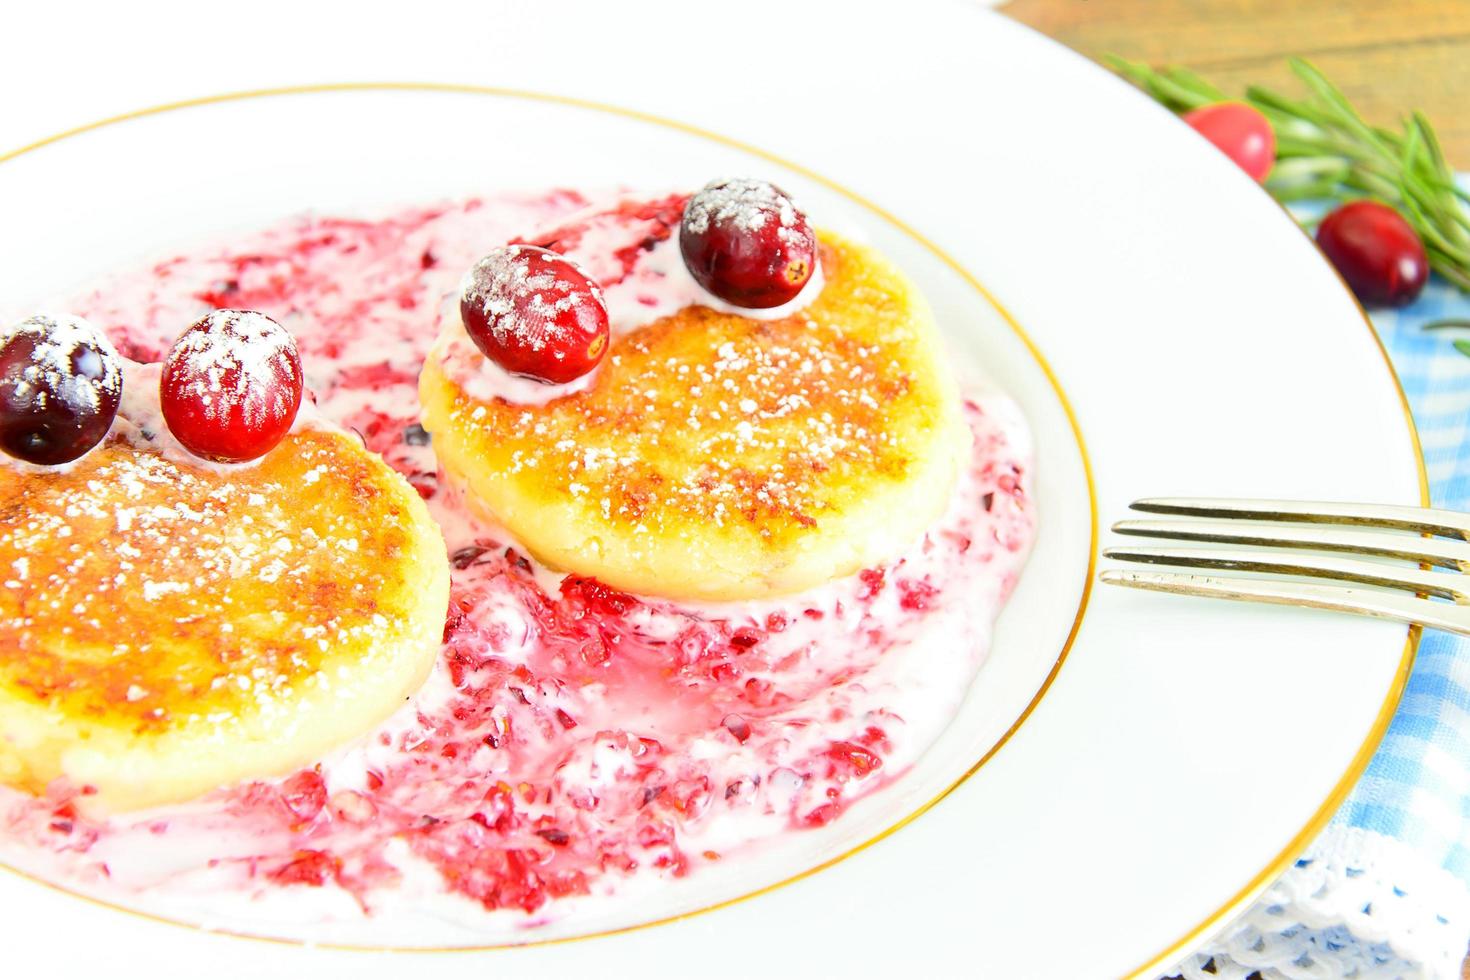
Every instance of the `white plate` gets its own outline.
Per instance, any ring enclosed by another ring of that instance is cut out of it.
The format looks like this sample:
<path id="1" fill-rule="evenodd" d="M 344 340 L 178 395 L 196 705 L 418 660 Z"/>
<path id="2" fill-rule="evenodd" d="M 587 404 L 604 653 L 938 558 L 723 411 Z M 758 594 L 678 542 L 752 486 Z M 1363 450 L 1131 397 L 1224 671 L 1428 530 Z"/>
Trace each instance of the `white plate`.
<path id="1" fill-rule="evenodd" d="M 1326 818 L 1382 732 L 1410 657 L 1402 628 L 1289 610 L 1261 610 L 1108 592 L 1088 596 L 1096 507 L 1111 520 L 1134 495 L 1177 493 L 1242 494 L 1419 502 L 1417 451 L 1391 371 L 1359 311 L 1308 242 L 1262 192 L 1167 115 L 1081 60 L 1008 23 L 950 3 L 907 21 L 862 16 L 853 5 L 761 3 L 732 16 L 680 6 L 681 20 L 649 16 L 639 48 L 712 61 L 692 85 L 665 85 L 615 59 L 616 17 L 592 10 L 557 28 L 556 92 L 628 106 L 657 118 L 523 92 L 545 73 L 542 23 L 501 8 L 495 56 L 475 77 L 521 93 L 366 88 L 207 102 L 103 126 L 0 161 L 0 308 L 13 313 L 131 261 L 300 210 L 353 211 L 511 186 L 699 183 L 715 172 L 767 173 L 800 195 L 818 221 L 861 228 L 925 287 L 957 353 L 1021 400 L 1037 436 L 1041 541 L 963 713 L 911 776 L 831 826 L 721 875 L 697 875 L 630 907 L 567 925 L 565 933 L 622 929 L 738 898 L 840 857 L 905 820 L 969 772 L 961 786 L 910 828 L 835 866 L 719 911 L 609 938 L 482 955 L 497 973 L 590 966 L 618 975 L 722 954 L 715 973 L 779 962 L 782 972 L 946 968 L 999 976 L 1107 976 L 1163 964 L 1265 885 Z M 358 976 L 399 975 L 407 961 L 240 941 L 137 919 L 3 876 L 0 903 L 22 964 L 66 948 L 99 964 L 215 962 L 241 974 L 350 966 Z M 1054 367 L 1054 379 L 969 274 L 1009 308 Z M 1059 389 L 1071 400 L 1096 472 L 1095 497 Z M 411 969 L 465 970 L 464 959 L 421 954 Z M 428 932 L 384 935 L 384 943 L 438 943 Z M 780 159 L 712 134 L 748 139 Z"/>

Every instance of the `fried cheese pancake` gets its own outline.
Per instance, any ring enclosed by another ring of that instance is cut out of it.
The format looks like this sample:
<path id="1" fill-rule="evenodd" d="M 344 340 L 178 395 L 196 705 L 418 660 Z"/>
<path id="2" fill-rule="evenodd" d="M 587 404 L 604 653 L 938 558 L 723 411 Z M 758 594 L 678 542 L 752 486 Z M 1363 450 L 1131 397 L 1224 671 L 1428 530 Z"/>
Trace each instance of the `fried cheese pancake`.
<path id="1" fill-rule="evenodd" d="M 681 599 L 738 600 L 802 591 L 890 558 L 915 541 L 941 515 L 970 441 L 932 314 L 915 286 L 875 250 L 823 232 L 821 258 L 825 284 L 812 304 L 786 318 L 765 321 L 695 305 L 614 337 L 610 352 L 584 389 L 540 405 L 471 395 L 431 352 L 419 382 L 425 422 L 441 465 L 464 486 L 473 503 L 546 563 L 629 591 Z"/>
<path id="2" fill-rule="evenodd" d="M 448 572 L 442 538 L 417 493 L 395 472 L 346 433 L 307 428 L 292 434 L 256 465 L 228 469 L 182 464 L 116 435 L 69 470 L 39 471 L 0 467 L 0 781 L 37 793 L 58 777 L 83 790 L 86 805 L 110 812 L 184 800 L 218 786 L 284 773 L 367 731 L 402 704 L 427 675 L 439 648 L 447 602 Z"/>

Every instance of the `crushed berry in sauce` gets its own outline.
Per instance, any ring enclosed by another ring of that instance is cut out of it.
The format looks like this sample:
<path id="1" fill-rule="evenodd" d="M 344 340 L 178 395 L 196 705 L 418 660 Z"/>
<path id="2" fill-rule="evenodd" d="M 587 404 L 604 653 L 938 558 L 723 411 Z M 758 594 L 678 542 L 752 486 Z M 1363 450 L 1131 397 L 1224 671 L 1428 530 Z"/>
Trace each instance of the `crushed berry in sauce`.
<path id="1" fill-rule="evenodd" d="M 260 310 L 296 336 L 308 384 L 323 415 L 356 432 L 419 490 L 444 531 L 453 575 L 440 660 L 423 691 L 377 731 L 288 777 L 220 790 L 186 807 L 96 820 L 72 804 L 80 790 L 56 785 L 41 799 L 0 788 L 0 857 L 146 908 L 148 893 L 178 891 L 202 903 L 219 882 L 268 902 L 273 891 L 338 890 L 369 917 L 387 890 L 424 886 L 407 866 L 428 867 L 437 886 L 484 909 L 543 914 L 559 897 L 613 894 L 629 876 L 681 876 L 762 838 L 831 824 L 857 799 L 899 777 L 948 723 L 988 646 L 991 621 L 1015 582 L 1034 533 L 1023 422 L 1004 397 L 978 394 L 965 403 L 977 448 L 941 526 L 894 562 L 801 596 L 701 607 L 632 596 L 589 578 L 556 575 L 534 564 L 500 531 L 473 518 L 456 489 L 440 481 L 430 441 L 418 423 L 417 369 L 434 338 L 435 310 L 485 249 L 516 238 L 566 252 L 623 226 L 626 239 L 594 273 L 614 297 L 621 284 L 639 291 L 627 307 L 643 306 L 658 277 L 638 270 L 642 259 L 674 246 L 683 195 L 614 207 L 591 226 L 568 220 L 588 202 L 581 194 L 561 191 L 408 210 L 376 220 L 313 217 L 294 220 L 245 240 L 158 263 L 147 274 L 120 278 L 73 304 L 131 356 L 157 358 L 180 328 L 215 306 Z M 725 828 L 713 850 L 701 841 L 716 816 Z"/>

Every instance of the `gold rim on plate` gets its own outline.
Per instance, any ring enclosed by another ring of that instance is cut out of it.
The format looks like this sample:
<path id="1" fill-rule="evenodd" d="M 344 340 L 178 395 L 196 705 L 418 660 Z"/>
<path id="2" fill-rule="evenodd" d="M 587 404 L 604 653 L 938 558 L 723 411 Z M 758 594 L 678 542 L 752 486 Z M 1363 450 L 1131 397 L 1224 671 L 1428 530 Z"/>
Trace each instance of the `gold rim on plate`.
<path id="1" fill-rule="evenodd" d="M 1095 482 L 1080 425 L 1064 389 L 1039 349 L 1013 316 L 979 280 L 939 246 L 890 212 L 830 179 L 768 151 L 697 126 L 634 109 L 567 96 L 498 87 L 426 82 L 348 82 L 250 90 L 177 101 L 121 114 L 69 129 L 0 155 L 0 164 L 71 137 L 116 124 L 177 110 L 258 98 L 341 92 L 408 91 L 482 95 L 538 101 L 605 113 L 687 133 L 775 163 L 826 187 L 895 227 L 937 258 L 977 292 L 1007 323 L 1046 377 L 1068 421 L 1082 465 L 1089 500 L 1090 534 L 1087 568 L 1076 613 L 1066 639 L 1045 679 L 1021 713 L 989 750 L 948 787 L 895 824 L 837 856 L 760 889 L 695 910 L 621 928 L 534 942 L 455 947 L 382 947 L 397 952 L 479 952 L 523 946 L 558 944 L 624 933 L 678 921 L 764 895 L 825 870 L 897 832 L 939 803 L 987 763 L 1026 721 L 1052 685 L 1075 642 L 1087 610 L 1096 569 L 1099 527 Z M 1130 974 L 1140 977 L 1172 964 L 1238 912 L 1294 861 L 1332 816 L 1364 770 L 1387 729 L 1407 679 L 1419 641 L 1419 629 L 1411 628 L 1395 677 L 1371 729 L 1343 776 L 1305 827 L 1219 910 Z M 1362 317 L 1380 351 L 1403 408 L 1417 462 L 1422 504 L 1429 504 L 1427 472 L 1406 395 L 1383 345 L 1364 312 Z M 168 925 L 204 931 L 199 926 L 93 898 L 2 864 L 0 869 L 84 901 Z M 299 941 L 210 929 L 220 935 L 284 945 L 305 945 Z M 314 944 L 319 947 L 369 952 L 374 946 Z"/>
<path id="2" fill-rule="evenodd" d="M 1391 723 L 1415 660 L 1422 632 L 1418 625 L 1409 627 L 1405 646 L 1387 695 L 1364 742 L 1360 745 L 1347 770 L 1306 826 L 1288 841 L 1272 862 L 1245 883 L 1216 913 L 1125 976 L 1130 980 L 1155 976 L 1174 966 L 1239 915 L 1302 854 L 1336 814 L 1368 766 Z M 1428 472 L 1410 403 L 1387 349 L 1367 313 L 1337 269 L 1323 257 L 1322 262 L 1331 271 L 1363 321 L 1388 370 L 1407 425 L 1416 464 L 1421 507 L 1431 505 Z M 1276 206 L 1298 233 L 1313 239 L 1282 204 L 1266 194 L 1266 199 Z"/>

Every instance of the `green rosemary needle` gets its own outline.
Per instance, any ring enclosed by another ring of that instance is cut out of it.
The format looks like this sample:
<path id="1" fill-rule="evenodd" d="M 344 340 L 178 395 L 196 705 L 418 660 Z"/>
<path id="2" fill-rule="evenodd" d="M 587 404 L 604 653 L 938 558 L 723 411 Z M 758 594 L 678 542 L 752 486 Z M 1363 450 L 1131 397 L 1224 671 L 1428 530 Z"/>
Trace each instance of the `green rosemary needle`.
<path id="1" fill-rule="evenodd" d="M 1470 194 L 1457 186 L 1430 122 L 1417 110 L 1401 120 L 1397 131 L 1367 124 L 1344 95 L 1319 70 L 1304 60 L 1292 58 L 1289 67 L 1307 88 L 1306 98 L 1294 99 L 1256 85 L 1248 87 L 1243 100 L 1261 112 L 1271 124 L 1277 141 L 1277 161 L 1264 187 L 1282 203 L 1312 200 L 1335 204 L 1366 198 L 1376 199 L 1397 209 L 1421 237 L 1432 269 L 1461 289 L 1470 293 Z M 1181 112 L 1229 99 L 1225 93 L 1191 71 L 1176 67 L 1158 69 L 1110 55 L 1106 60 L 1117 71 L 1171 109 Z"/>

